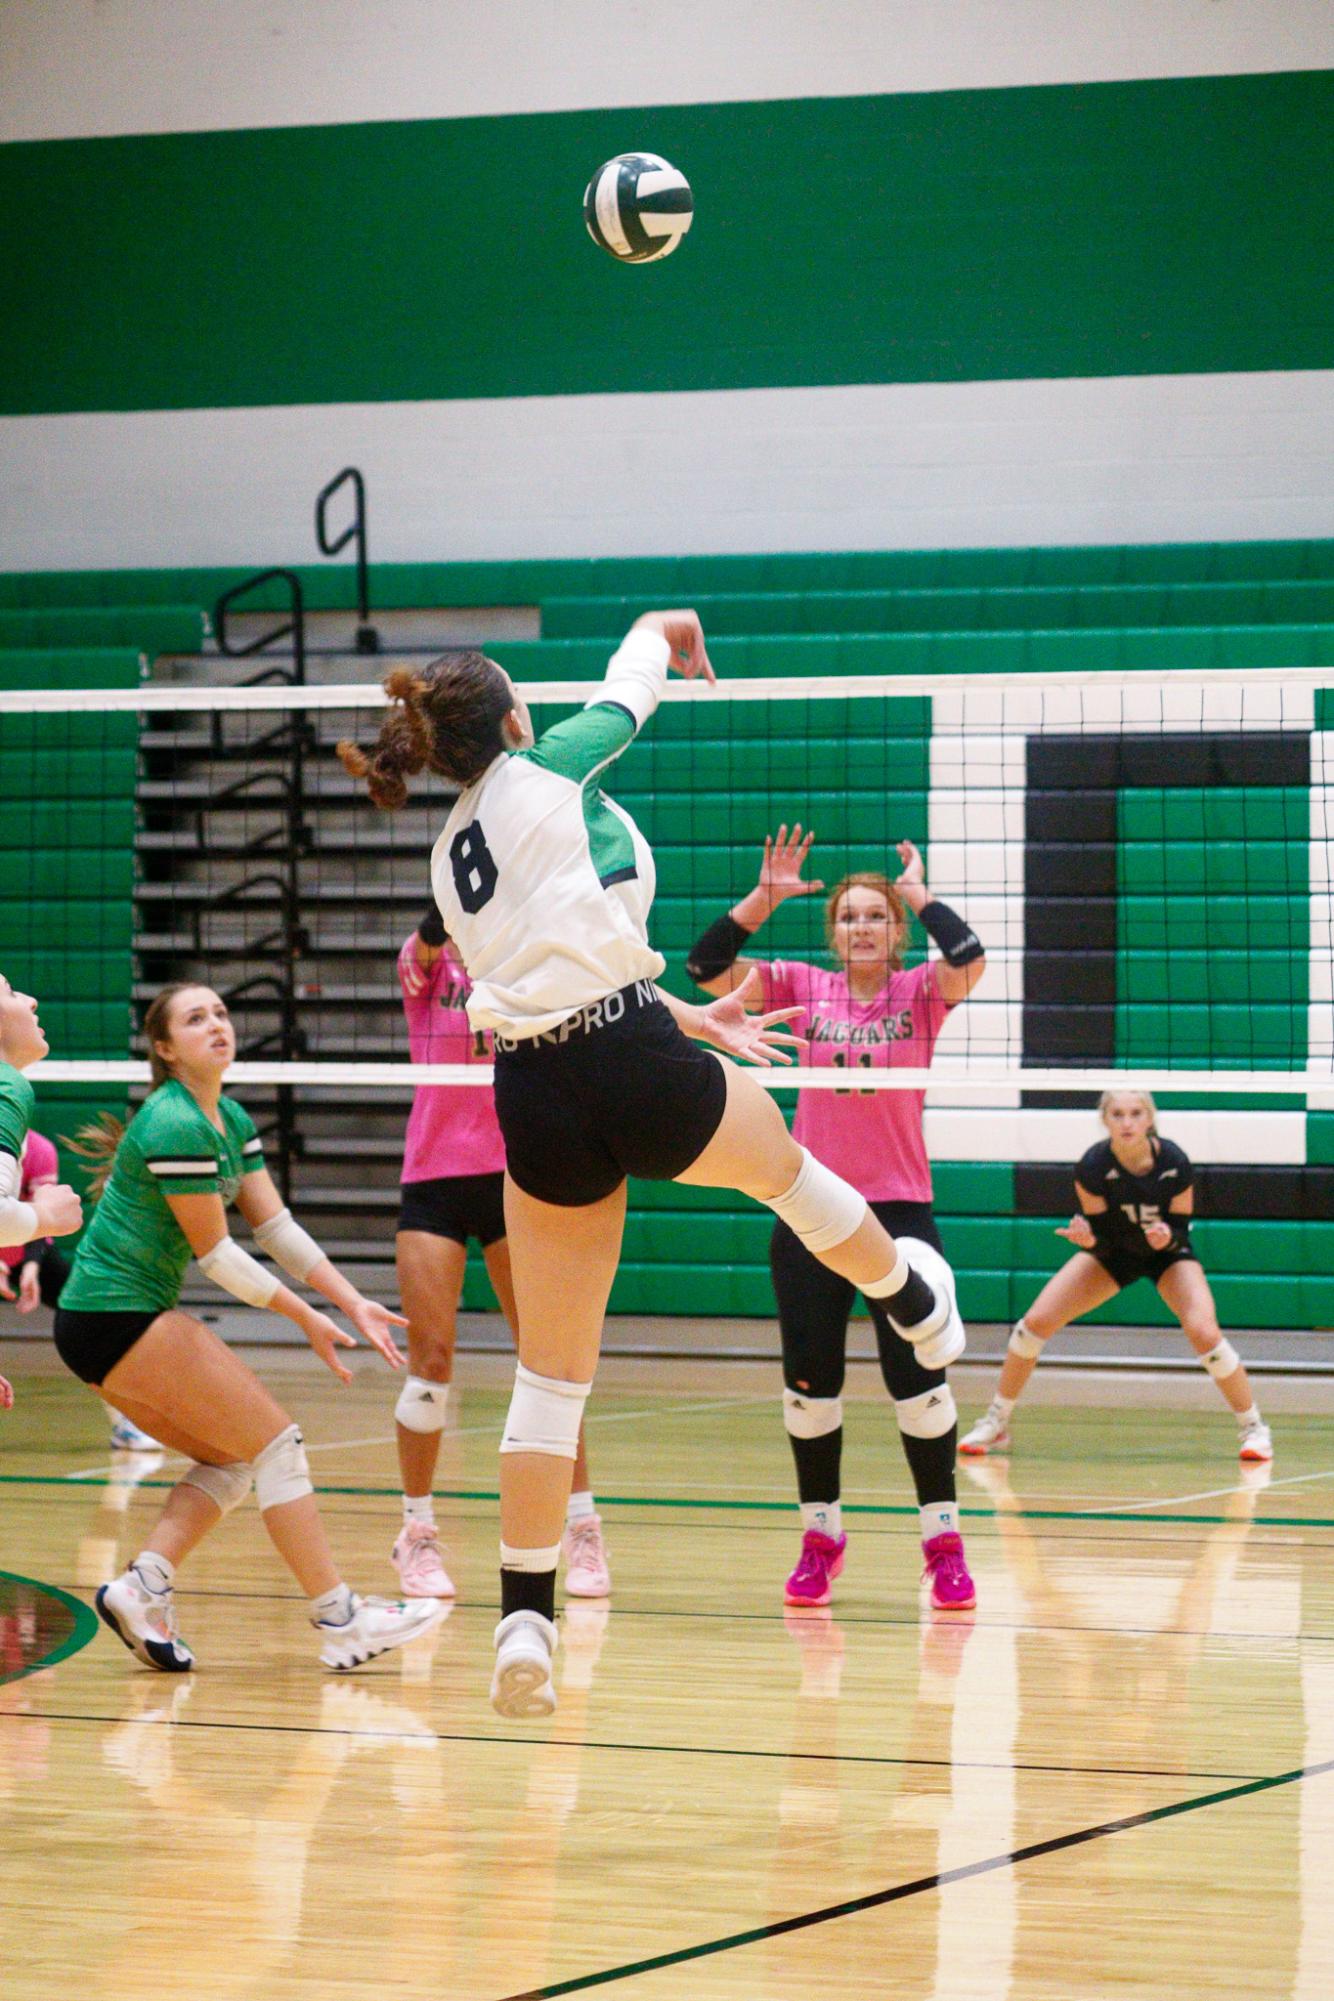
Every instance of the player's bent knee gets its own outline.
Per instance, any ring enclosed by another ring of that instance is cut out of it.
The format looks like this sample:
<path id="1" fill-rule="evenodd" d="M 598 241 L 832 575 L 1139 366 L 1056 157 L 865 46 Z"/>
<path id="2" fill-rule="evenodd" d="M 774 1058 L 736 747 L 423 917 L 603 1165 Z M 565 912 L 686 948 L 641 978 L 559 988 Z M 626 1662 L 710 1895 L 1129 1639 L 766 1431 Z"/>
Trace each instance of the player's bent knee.
<path id="1" fill-rule="evenodd" d="M 252 1468 L 248 1462 L 236 1461 L 221 1466 L 200 1462 L 193 1463 L 182 1476 L 179 1484 L 193 1487 L 207 1496 L 224 1516 L 245 1501 L 254 1483 Z"/>
<path id="2" fill-rule="evenodd" d="M 574 1460 L 577 1454 L 578 1436 L 591 1383 L 576 1383 L 540 1376 L 520 1363 L 516 1365 L 516 1378 L 500 1448 L 501 1453 L 523 1452 L 545 1454 Z"/>
<path id="3" fill-rule="evenodd" d="M 1016 1325 L 1011 1334 L 1007 1345 L 1008 1352 L 1024 1359 L 1035 1360 L 1040 1356 L 1048 1336 L 1040 1334 L 1031 1329 L 1025 1320 L 1021 1319 Z"/>
<path id="4" fill-rule="evenodd" d="M 313 1491 L 301 1429 L 293 1422 L 266 1445 L 253 1461 L 256 1496 L 261 1512 L 309 1496 Z"/>
<path id="5" fill-rule="evenodd" d="M 932 1439 L 944 1436 L 957 1422 L 957 1408 L 949 1383 L 943 1383 L 911 1398 L 895 1399 L 895 1414 L 901 1434 L 906 1437 Z"/>
<path id="6" fill-rule="evenodd" d="M 785 1428 L 789 1435 L 796 1438 L 813 1439 L 829 1435 L 841 1428 L 843 1421 L 842 1397 L 818 1398 L 785 1387 L 783 1398 Z"/>
<path id="7" fill-rule="evenodd" d="M 406 1379 L 395 1407 L 395 1420 L 406 1430 L 425 1435 L 442 1432 L 446 1424 L 450 1385 L 410 1374 Z"/>
<path id="8" fill-rule="evenodd" d="M 767 1204 L 813 1254 L 818 1254 L 850 1239 L 860 1227 L 869 1209 L 865 1198 L 803 1148 L 802 1164 L 792 1185 L 782 1194 L 768 1199 Z"/>
<path id="9" fill-rule="evenodd" d="M 1200 1353 L 1199 1358 L 1202 1365 L 1215 1380 L 1221 1380 L 1233 1374 L 1241 1365 L 1240 1356 L 1228 1340 L 1223 1338 L 1207 1351 Z"/>

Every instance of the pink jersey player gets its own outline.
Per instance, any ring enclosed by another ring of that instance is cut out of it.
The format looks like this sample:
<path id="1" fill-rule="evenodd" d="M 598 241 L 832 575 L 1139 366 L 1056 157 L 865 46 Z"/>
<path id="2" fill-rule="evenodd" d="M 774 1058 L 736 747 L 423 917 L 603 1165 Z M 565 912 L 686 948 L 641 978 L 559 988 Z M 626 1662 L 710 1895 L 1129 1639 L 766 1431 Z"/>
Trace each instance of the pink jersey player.
<path id="1" fill-rule="evenodd" d="M 33 1190 L 41 1185 L 53 1185 L 59 1180 L 57 1151 L 55 1145 L 45 1136 L 30 1128 L 25 1139 L 20 1165 L 21 1179 L 19 1200 L 29 1201 Z M 29 1246 L 17 1245 L 0 1247 L 0 1261 L 12 1271 L 29 1257 Z"/>
<path id="2" fill-rule="evenodd" d="M 902 872 L 893 883 L 881 873 L 852 873 L 835 886 L 826 903 L 826 932 L 837 970 L 793 960 L 756 961 L 738 955 L 780 902 L 824 889 L 801 875 L 814 838 L 797 827 L 766 840 L 758 885 L 698 939 L 687 965 L 696 980 L 714 994 L 734 990 L 753 969 L 760 975 L 765 1009 L 801 1005 L 806 1065 L 847 1070 L 847 1089 L 806 1089 L 799 1098 L 793 1137 L 860 1191 L 891 1235 L 918 1260 L 935 1254 L 948 1275 L 932 1211 L 932 1184 L 923 1131 L 923 1090 L 858 1090 L 857 1073 L 889 1067 L 927 1067 L 948 1010 L 966 998 L 985 968 L 983 948 L 963 918 L 927 892 L 921 856 L 909 841 L 898 843 Z M 825 1605 L 846 1558 L 840 1499 L 843 1381 L 854 1286 L 821 1263 L 781 1221 L 771 1235 L 770 1264 L 782 1338 L 785 1422 L 794 1455 L 804 1532 L 800 1558 L 785 1587 L 788 1604 Z M 923 1549 L 935 1608 L 965 1610 L 976 1602 L 958 1530 L 955 1485 L 956 1415 L 945 1373 L 926 1369 L 889 1319 L 883 1301 L 868 1299 L 884 1380 L 891 1396 L 919 1503 Z M 912 912 L 942 955 L 907 971 L 902 966 Z"/>
<path id="3" fill-rule="evenodd" d="M 423 1086 L 416 1091 L 408 1122 L 401 1179 L 404 1184 L 446 1178 L 501 1173 L 505 1164 L 505 1153 L 491 1090 L 483 1086 Z M 470 989 L 467 975 L 448 941 L 428 967 L 420 965 L 415 934 L 404 942 L 397 963 L 413 1063 L 491 1063 L 490 1035 L 471 1029 L 464 1006 Z"/>
<path id="4" fill-rule="evenodd" d="M 766 1009 L 800 1005 L 807 1013 L 794 1025 L 809 1041 L 802 1060 L 810 1067 L 838 1067 L 854 1074 L 858 1069 L 929 1066 L 937 1036 L 951 1005 L 938 990 L 934 965 L 924 963 L 909 971 L 891 970 L 883 987 L 868 999 L 858 998 L 851 989 L 847 970 L 830 971 L 802 961 L 759 962 Z M 859 1091 L 851 1080 L 846 1091 L 807 1090 L 799 1095 L 793 1136 L 869 1200 L 930 1204 L 932 1185 L 923 1132 L 921 1090 Z"/>

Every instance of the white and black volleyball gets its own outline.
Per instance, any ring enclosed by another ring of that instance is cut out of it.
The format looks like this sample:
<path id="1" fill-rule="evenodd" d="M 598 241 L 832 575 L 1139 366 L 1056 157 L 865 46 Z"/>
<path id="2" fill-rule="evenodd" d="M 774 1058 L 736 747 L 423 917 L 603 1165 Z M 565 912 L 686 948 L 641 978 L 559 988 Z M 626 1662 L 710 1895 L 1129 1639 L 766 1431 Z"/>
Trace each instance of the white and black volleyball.
<path id="1" fill-rule="evenodd" d="M 634 263 L 658 260 L 672 253 L 690 228 L 693 217 L 693 196 L 684 175 L 656 154 L 637 152 L 615 157 L 602 166 L 586 188 L 583 213 L 592 240 L 619 261 Z"/>

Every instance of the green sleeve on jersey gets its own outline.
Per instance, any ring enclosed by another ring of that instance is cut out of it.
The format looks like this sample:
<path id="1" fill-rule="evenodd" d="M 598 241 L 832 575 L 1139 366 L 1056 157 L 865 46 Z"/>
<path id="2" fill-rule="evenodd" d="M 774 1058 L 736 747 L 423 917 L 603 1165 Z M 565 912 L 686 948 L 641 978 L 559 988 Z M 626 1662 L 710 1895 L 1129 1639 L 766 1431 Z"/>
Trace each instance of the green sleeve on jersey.
<path id="1" fill-rule="evenodd" d="M 25 1140 L 33 1117 L 35 1102 L 32 1086 L 19 1070 L 10 1065 L 0 1064 L 0 1150 L 21 1159 Z"/>
<path id="2" fill-rule="evenodd" d="M 634 740 L 637 725 L 628 710 L 609 701 L 589 708 L 547 730 L 531 749 L 518 755 L 558 776 L 582 784 L 620 754 Z"/>
<path id="3" fill-rule="evenodd" d="M 147 1102 L 134 1124 L 133 1135 L 152 1181 L 164 1195 L 219 1193 L 220 1187 L 218 1148 L 220 1137 L 185 1092 L 171 1090 Z"/>
<path id="4" fill-rule="evenodd" d="M 242 1175 L 263 1169 L 265 1165 L 263 1145 L 252 1118 L 244 1108 L 231 1099 L 225 1097 L 220 1100 L 221 1110 L 230 1135 L 240 1151 Z"/>

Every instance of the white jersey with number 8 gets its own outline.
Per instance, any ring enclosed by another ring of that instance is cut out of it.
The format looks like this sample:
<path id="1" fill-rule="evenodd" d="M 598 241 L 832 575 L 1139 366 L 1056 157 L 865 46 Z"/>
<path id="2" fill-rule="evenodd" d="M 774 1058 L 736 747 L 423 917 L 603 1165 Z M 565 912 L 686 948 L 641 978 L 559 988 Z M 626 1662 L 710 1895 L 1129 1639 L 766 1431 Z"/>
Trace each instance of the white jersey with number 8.
<path id="1" fill-rule="evenodd" d="M 431 856 L 434 899 L 473 984 L 467 1008 L 471 1024 L 524 1040 L 548 1031 L 582 1007 L 637 980 L 658 978 L 666 962 L 648 943 L 647 926 L 656 880 L 651 850 L 629 815 L 602 792 L 598 781 L 656 709 L 665 681 L 670 647 L 663 637 L 647 628 L 633 630 L 609 664 L 603 690 L 581 713 L 547 731 L 529 751 L 502 754 L 458 797 Z"/>

